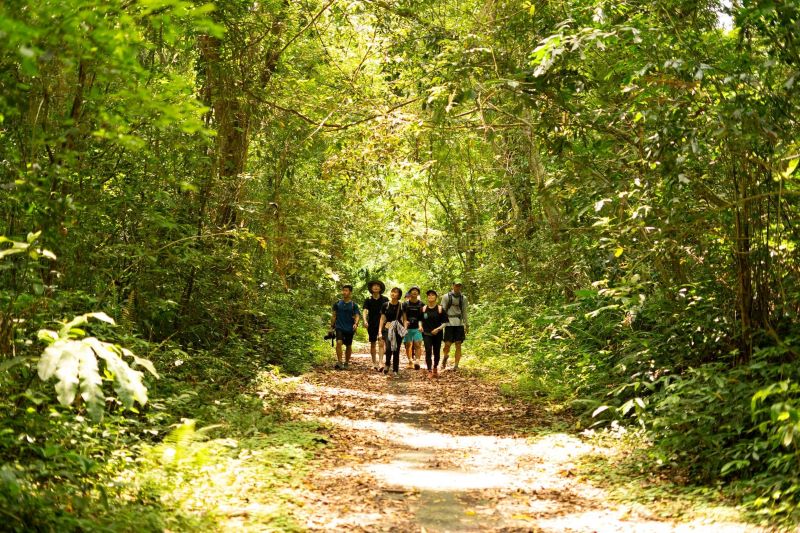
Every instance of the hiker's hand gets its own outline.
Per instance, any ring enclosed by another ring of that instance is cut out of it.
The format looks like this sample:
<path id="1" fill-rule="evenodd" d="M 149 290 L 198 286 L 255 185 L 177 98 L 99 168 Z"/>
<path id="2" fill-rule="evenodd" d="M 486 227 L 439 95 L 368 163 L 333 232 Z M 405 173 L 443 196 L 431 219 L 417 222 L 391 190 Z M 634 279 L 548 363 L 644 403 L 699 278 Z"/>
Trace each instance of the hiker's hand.
<path id="1" fill-rule="evenodd" d="M 367 321 L 365 320 L 363 323 L 364 327 L 369 328 L 369 325 Z"/>

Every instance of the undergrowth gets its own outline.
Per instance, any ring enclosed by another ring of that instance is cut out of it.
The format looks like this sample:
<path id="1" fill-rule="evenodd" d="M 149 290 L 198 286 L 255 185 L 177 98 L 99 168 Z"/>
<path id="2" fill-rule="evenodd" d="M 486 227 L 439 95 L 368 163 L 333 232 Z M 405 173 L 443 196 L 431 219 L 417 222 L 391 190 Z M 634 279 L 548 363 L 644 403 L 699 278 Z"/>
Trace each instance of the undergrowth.
<path id="1" fill-rule="evenodd" d="M 678 291 L 678 298 L 665 299 L 654 296 L 631 299 L 636 305 L 623 306 L 619 299 L 593 291 L 579 291 L 574 302 L 558 307 L 528 305 L 536 299 L 519 296 L 475 306 L 471 322 L 477 326 L 468 343 L 473 362 L 505 383 L 500 388 L 507 394 L 525 397 L 531 401 L 557 402 L 577 418 L 576 429 L 601 428 L 613 423 L 641 429 L 648 438 L 646 460 L 640 460 L 641 476 L 659 476 L 662 469 L 684 473 L 686 491 L 711 491 L 737 502 L 751 515 L 766 523 L 788 526 L 800 521 L 800 486 L 796 474 L 800 465 L 800 373 L 795 360 L 797 337 L 790 322 L 781 326 L 781 341 L 762 336 L 748 363 L 735 360 L 737 338 L 731 338 L 729 319 L 718 310 L 728 302 L 717 301 L 709 287 L 689 286 Z"/>
<path id="2" fill-rule="evenodd" d="M 1 399 L 6 415 L 0 428 L 0 513 L 5 531 L 203 531 L 223 529 L 300 530 L 290 517 L 293 495 L 299 488 L 307 465 L 323 442 L 316 425 L 291 421 L 283 403 L 286 383 L 277 367 L 267 365 L 255 354 L 230 342 L 231 350 L 223 354 L 188 350 L 167 343 L 150 349 L 149 355 L 161 372 L 162 379 L 148 381 L 150 401 L 141 409 L 125 409 L 118 401 L 110 400 L 103 420 L 91 421 L 80 401 L 73 407 L 60 406 L 52 400 L 52 386 L 35 379 L 35 366 L 22 364 L 0 375 L 5 389 L 17 391 Z M 322 348 L 313 342 L 301 366 L 310 365 Z M 149 346 L 144 341 L 128 339 L 127 344 L 144 354 Z"/>

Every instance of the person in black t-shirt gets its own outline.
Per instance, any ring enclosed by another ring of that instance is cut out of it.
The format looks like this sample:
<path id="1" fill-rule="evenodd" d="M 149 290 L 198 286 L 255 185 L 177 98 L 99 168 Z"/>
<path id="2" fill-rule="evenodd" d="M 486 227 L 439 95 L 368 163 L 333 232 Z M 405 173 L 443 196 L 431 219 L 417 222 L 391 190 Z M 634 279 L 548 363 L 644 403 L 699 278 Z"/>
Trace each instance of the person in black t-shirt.
<path id="1" fill-rule="evenodd" d="M 368 332 L 373 369 L 376 371 L 380 370 L 382 360 L 384 352 L 384 345 L 383 341 L 378 342 L 379 334 L 379 328 L 382 306 L 390 300 L 384 295 L 385 285 L 382 281 L 371 281 L 368 285 L 371 295 L 364 301 L 363 308 L 363 321 Z"/>
<path id="2" fill-rule="evenodd" d="M 403 291 L 399 288 L 395 287 L 390 292 L 391 300 L 383 304 L 379 327 L 379 339 L 383 339 L 385 346 L 385 365 L 384 372 L 388 376 L 390 371 L 393 371 L 393 375 L 397 378 L 399 372 L 400 350 L 403 341 L 402 326 L 403 319 L 401 297 Z"/>
<path id="3" fill-rule="evenodd" d="M 413 368 L 417 371 L 420 367 L 419 362 L 421 353 L 422 335 L 419 329 L 419 325 L 422 318 L 422 310 L 423 304 L 419 299 L 420 291 L 419 287 L 414 286 L 409 291 L 409 300 L 403 304 L 404 324 L 407 330 L 404 340 L 406 351 L 409 361 L 409 368 Z"/>
<path id="4" fill-rule="evenodd" d="M 437 305 L 438 295 L 435 290 L 428 290 L 426 294 L 427 298 L 427 304 L 422 308 L 423 316 L 420 327 L 423 334 L 425 349 L 425 359 L 429 377 L 438 377 L 438 369 L 443 336 L 443 330 L 448 322 L 448 318 L 441 305 Z"/>

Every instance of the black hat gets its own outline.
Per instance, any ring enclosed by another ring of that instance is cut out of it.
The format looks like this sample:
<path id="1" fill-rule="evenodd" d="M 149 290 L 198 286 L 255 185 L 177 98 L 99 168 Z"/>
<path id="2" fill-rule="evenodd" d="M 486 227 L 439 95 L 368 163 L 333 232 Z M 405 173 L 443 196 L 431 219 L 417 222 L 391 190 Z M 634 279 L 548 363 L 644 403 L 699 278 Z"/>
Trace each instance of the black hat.
<path id="1" fill-rule="evenodd" d="M 411 291 L 415 290 L 419 293 L 417 294 L 421 293 L 421 290 L 417 285 L 410 287 L 407 294 L 410 295 Z"/>
<path id="2" fill-rule="evenodd" d="M 426 295 L 434 294 L 434 295 L 438 296 L 438 292 L 432 289 L 431 289 L 426 292 Z"/>
<path id="3" fill-rule="evenodd" d="M 373 280 L 368 283 L 368 287 L 371 291 L 372 286 L 376 284 L 379 285 L 380 289 L 380 293 L 382 294 L 384 293 L 386 288 L 384 283 L 381 281 L 377 280 Z"/>

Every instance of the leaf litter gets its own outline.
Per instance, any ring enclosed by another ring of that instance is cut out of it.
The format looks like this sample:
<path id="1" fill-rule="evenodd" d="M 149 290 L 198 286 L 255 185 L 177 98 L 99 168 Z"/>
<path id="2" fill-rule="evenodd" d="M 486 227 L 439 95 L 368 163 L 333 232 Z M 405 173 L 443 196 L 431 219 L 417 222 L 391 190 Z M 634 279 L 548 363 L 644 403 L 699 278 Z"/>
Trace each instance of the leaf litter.
<path id="1" fill-rule="evenodd" d="M 295 519 L 307 529 L 321 531 L 336 530 L 382 532 L 516 531 L 571 532 L 709 531 L 733 532 L 758 530 L 751 525 L 699 516 L 682 522 L 666 519 L 644 503 L 620 505 L 609 500 L 603 489 L 576 475 L 577 464 L 586 457 L 617 454 L 618 450 L 560 430 L 570 421 L 541 405 L 503 397 L 497 386 L 462 372 L 444 372 L 440 379 L 429 379 L 424 370 L 402 369 L 400 378 L 390 378 L 372 371 L 368 354 L 355 354 L 349 371 L 319 370 L 303 377 L 286 397 L 296 418 L 319 421 L 328 429 L 323 438 L 328 442 L 305 481 L 302 494 L 293 497 Z"/>

